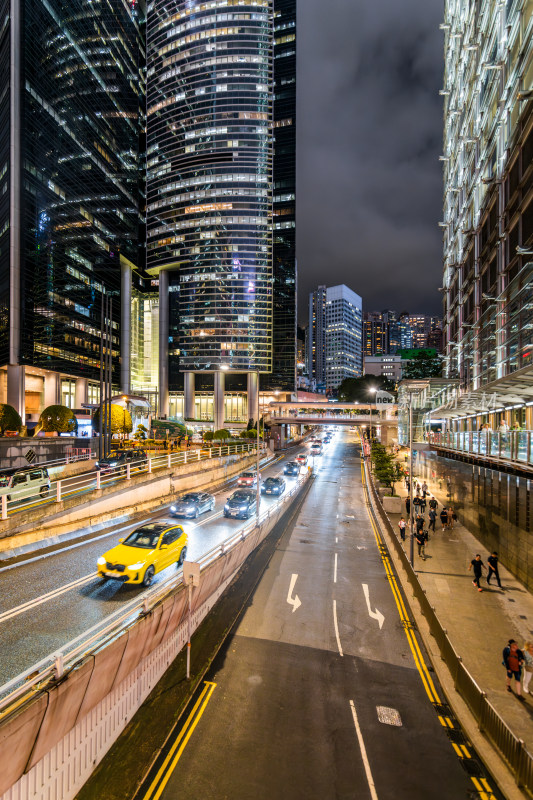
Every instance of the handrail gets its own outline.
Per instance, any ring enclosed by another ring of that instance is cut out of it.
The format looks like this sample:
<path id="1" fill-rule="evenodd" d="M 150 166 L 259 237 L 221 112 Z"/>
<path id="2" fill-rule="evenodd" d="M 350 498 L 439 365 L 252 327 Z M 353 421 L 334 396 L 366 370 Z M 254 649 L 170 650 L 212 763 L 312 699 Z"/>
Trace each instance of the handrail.
<path id="1" fill-rule="evenodd" d="M 72 669 L 80 660 L 101 647 L 127 629 L 133 622 L 149 613 L 157 604 L 170 594 L 175 592 L 182 583 L 182 571 L 172 575 L 144 592 L 141 598 L 136 598 L 123 606 L 63 646 L 60 651 L 50 654 L 0 687 L 0 718 L 14 702 L 52 680 L 62 677 L 66 670 Z M 256 519 L 255 518 L 223 541 L 202 555 L 198 560 L 201 571 L 217 559 L 224 556 L 241 541 L 245 539 L 259 526 L 268 519 L 301 488 L 309 476 L 308 472 L 298 478 L 294 486 Z"/>
<path id="2" fill-rule="evenodd" d="M 471 455 L 522 465 L 533 466 L 533 431 L 528 430 L 493 431 L 484 429 L 480 431 L 445 431 L 441 433 L 433 433 L 426 439 L 429 443 L 435 446 Z"/>
<path id="3" fill-rule="evenodd" d="M 38 507 L 61 502 L 63 498 L 76 496 L 130 479 L 133 474 L 149 473 L 162 469 L 171 469 L 182 464 L 235 454 L 255 452 L 256 442 L 247 442 L 206 449 L 197 449 L 147 458 L 118 467 L 112 467 L 104 473 L 97 469 L 62 479 L 54 479 L 50 481 L 50 489 L 45 492 L 43 487 L 41 496 L 35 494 L 21 500 L 15 499 L 8 500 L 6 494 L 0 497 L 1 520 L 6 520 L 10 516 Z M 264 443 L 260 449 L 266 450 Z"/>

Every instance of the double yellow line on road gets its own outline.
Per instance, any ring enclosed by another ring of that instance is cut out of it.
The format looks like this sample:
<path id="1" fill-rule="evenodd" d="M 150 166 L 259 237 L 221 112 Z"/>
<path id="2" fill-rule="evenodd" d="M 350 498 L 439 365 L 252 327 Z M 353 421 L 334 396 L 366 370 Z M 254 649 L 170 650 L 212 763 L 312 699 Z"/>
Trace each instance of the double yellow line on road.
<path id="1" fill-rule="evenodd" d="M 166 757 L 145 794 L 143 796 L 143 800 L 159 800 L 169 780 L 181 757 L 190 738 L 203 714 L 216 686 L 214 682 L 204 682 L 204 686 L 184 725 L 178 733 Z"/>
<path id="2" fill-rule="evenodd" d="M 362 483 L 368 514 L 380 554 L 406 636 L 416 665 L 429 700 L 433 704 L 441 705 L 442 702 L 423 658 L 417 639 L 394 574 L 388 552 L 374 518 L 373 510 L 368 491 L 363 460 L 361 460 Z M 471 779 L 481 800 L 494 800 L 494 795 L 488 781 L 483 777 L 477 777 L 470 775 Z M 467 745 L 451 743 L 459 759 L 467 760 L 473 758 Z M 438 718 L 443 728 L 454 729 L 454 725 L 450 717 L 439 714 Z"/>

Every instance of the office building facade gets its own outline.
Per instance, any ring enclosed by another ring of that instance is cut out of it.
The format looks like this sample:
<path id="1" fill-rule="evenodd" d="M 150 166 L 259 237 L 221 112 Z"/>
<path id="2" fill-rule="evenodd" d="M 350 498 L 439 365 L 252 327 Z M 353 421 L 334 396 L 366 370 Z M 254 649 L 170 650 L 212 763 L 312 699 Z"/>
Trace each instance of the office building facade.
<path id="1" fill-rule="evenodd" d="M 185 417 L 192 416 L 196 373 L 204 371 L 214 374 L 215 427 L 223 425 L 224 372 L 248 373 L 252 396 L 258 373 L 272 372 L 272 105 L 273 9 L 271 0 L 251 0 L 244 5 L 232 2 L 198 5 L 184 0 L 156 1 L 150 7 L 147 20 L 147 272 L 157 277 L 159 293 L 159 376 L 160 414 L 169 413 L 169 356 L 176 355 L 175 366 L 184 372 Z"/>
<path id="2" fill-rule="evenodd" d="M 98 399 L 102 297 L 113 298 L 112 328 L 113 384 L 128 389 L 129 377 L 120 372 L 120 356 L 129 364 L 129 339 L 123 338 L 122 305 L 132 275 L 142 258 L 142 208 L 143 46 L 142 23 L 135 4 L 89 4 L 76 0 L 68 3 L 15 0 L 2 6 L 0 121 L 0 397 L 17 408 L 23 419 L 36 419 L 43 406 L 59 402 L 75 407 Z"/>
<path id="3" fill-rule="evenodd" d="M 365 357 L 387 355 L 395 355 L 400 349 L 435 348 L 439 353 L 442 348 L 442 318 L 423 314 L 412 315 L 407 312 L 398 312 L 391 310 L 364 312 L 363 317 L 364 351 Z"/>
<path id="4" fill-rule="evenodd" d="M 444 32 L 445 36 L 444 113 L 444 214 L 442 223 L 444 250 L 443 296 L 446 350 L 445 371 L 448 378 L 457 379 L 464 390 L 483 390 L 516 373 L 533 370 L 533 309 L 531 302 L 533 283 L 533 46 L 532 5 L 525 0 L 511 0 L 506 3 L 488 0 L 481 9 L 475 4 L 447 0 L 445 4 Z"/>
<path id="5" fill-rule="evenodd" d="M 323 391 L 328 394 L 334 392 L 345 378 L 355 378 L 363 375 L 362 298 L 343 284 L 332 287 L 320 286 L 309 295 L 308 375 L 318 391 Z"/>

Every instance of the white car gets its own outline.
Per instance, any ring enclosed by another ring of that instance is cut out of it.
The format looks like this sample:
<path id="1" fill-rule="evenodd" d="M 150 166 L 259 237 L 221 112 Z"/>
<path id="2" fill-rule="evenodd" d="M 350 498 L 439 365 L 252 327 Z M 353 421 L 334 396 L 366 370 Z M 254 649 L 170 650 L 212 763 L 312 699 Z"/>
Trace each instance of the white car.
<path id="1" fill-rule="evenodd" d="M 8 501 L 19 501 L 29 497 L 39 496 L 44 498 L 48 496 L 50 489 L 50 481 L 47 468 L 35 466 L 35 467 L 12 468 L 0 470 L 0 496 L 6 495 Z"/>

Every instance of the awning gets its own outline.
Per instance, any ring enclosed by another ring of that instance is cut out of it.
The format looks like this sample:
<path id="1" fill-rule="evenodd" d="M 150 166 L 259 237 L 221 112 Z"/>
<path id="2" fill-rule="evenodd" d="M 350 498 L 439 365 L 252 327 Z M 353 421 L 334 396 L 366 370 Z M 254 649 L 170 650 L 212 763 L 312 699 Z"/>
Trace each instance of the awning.
<path id="1" fill-rule="evenodd" d="M 444 405 L 431 410 L 431 415 L 443 419 L 456 419 L 474 415 L 497 412 L 512 408 L 518 408 L 527 405 L 533 405 L 533 366 L 528 366 L 505 377 L 492 382 L 479 390 L 466 392 L 457 396 Z"/>

